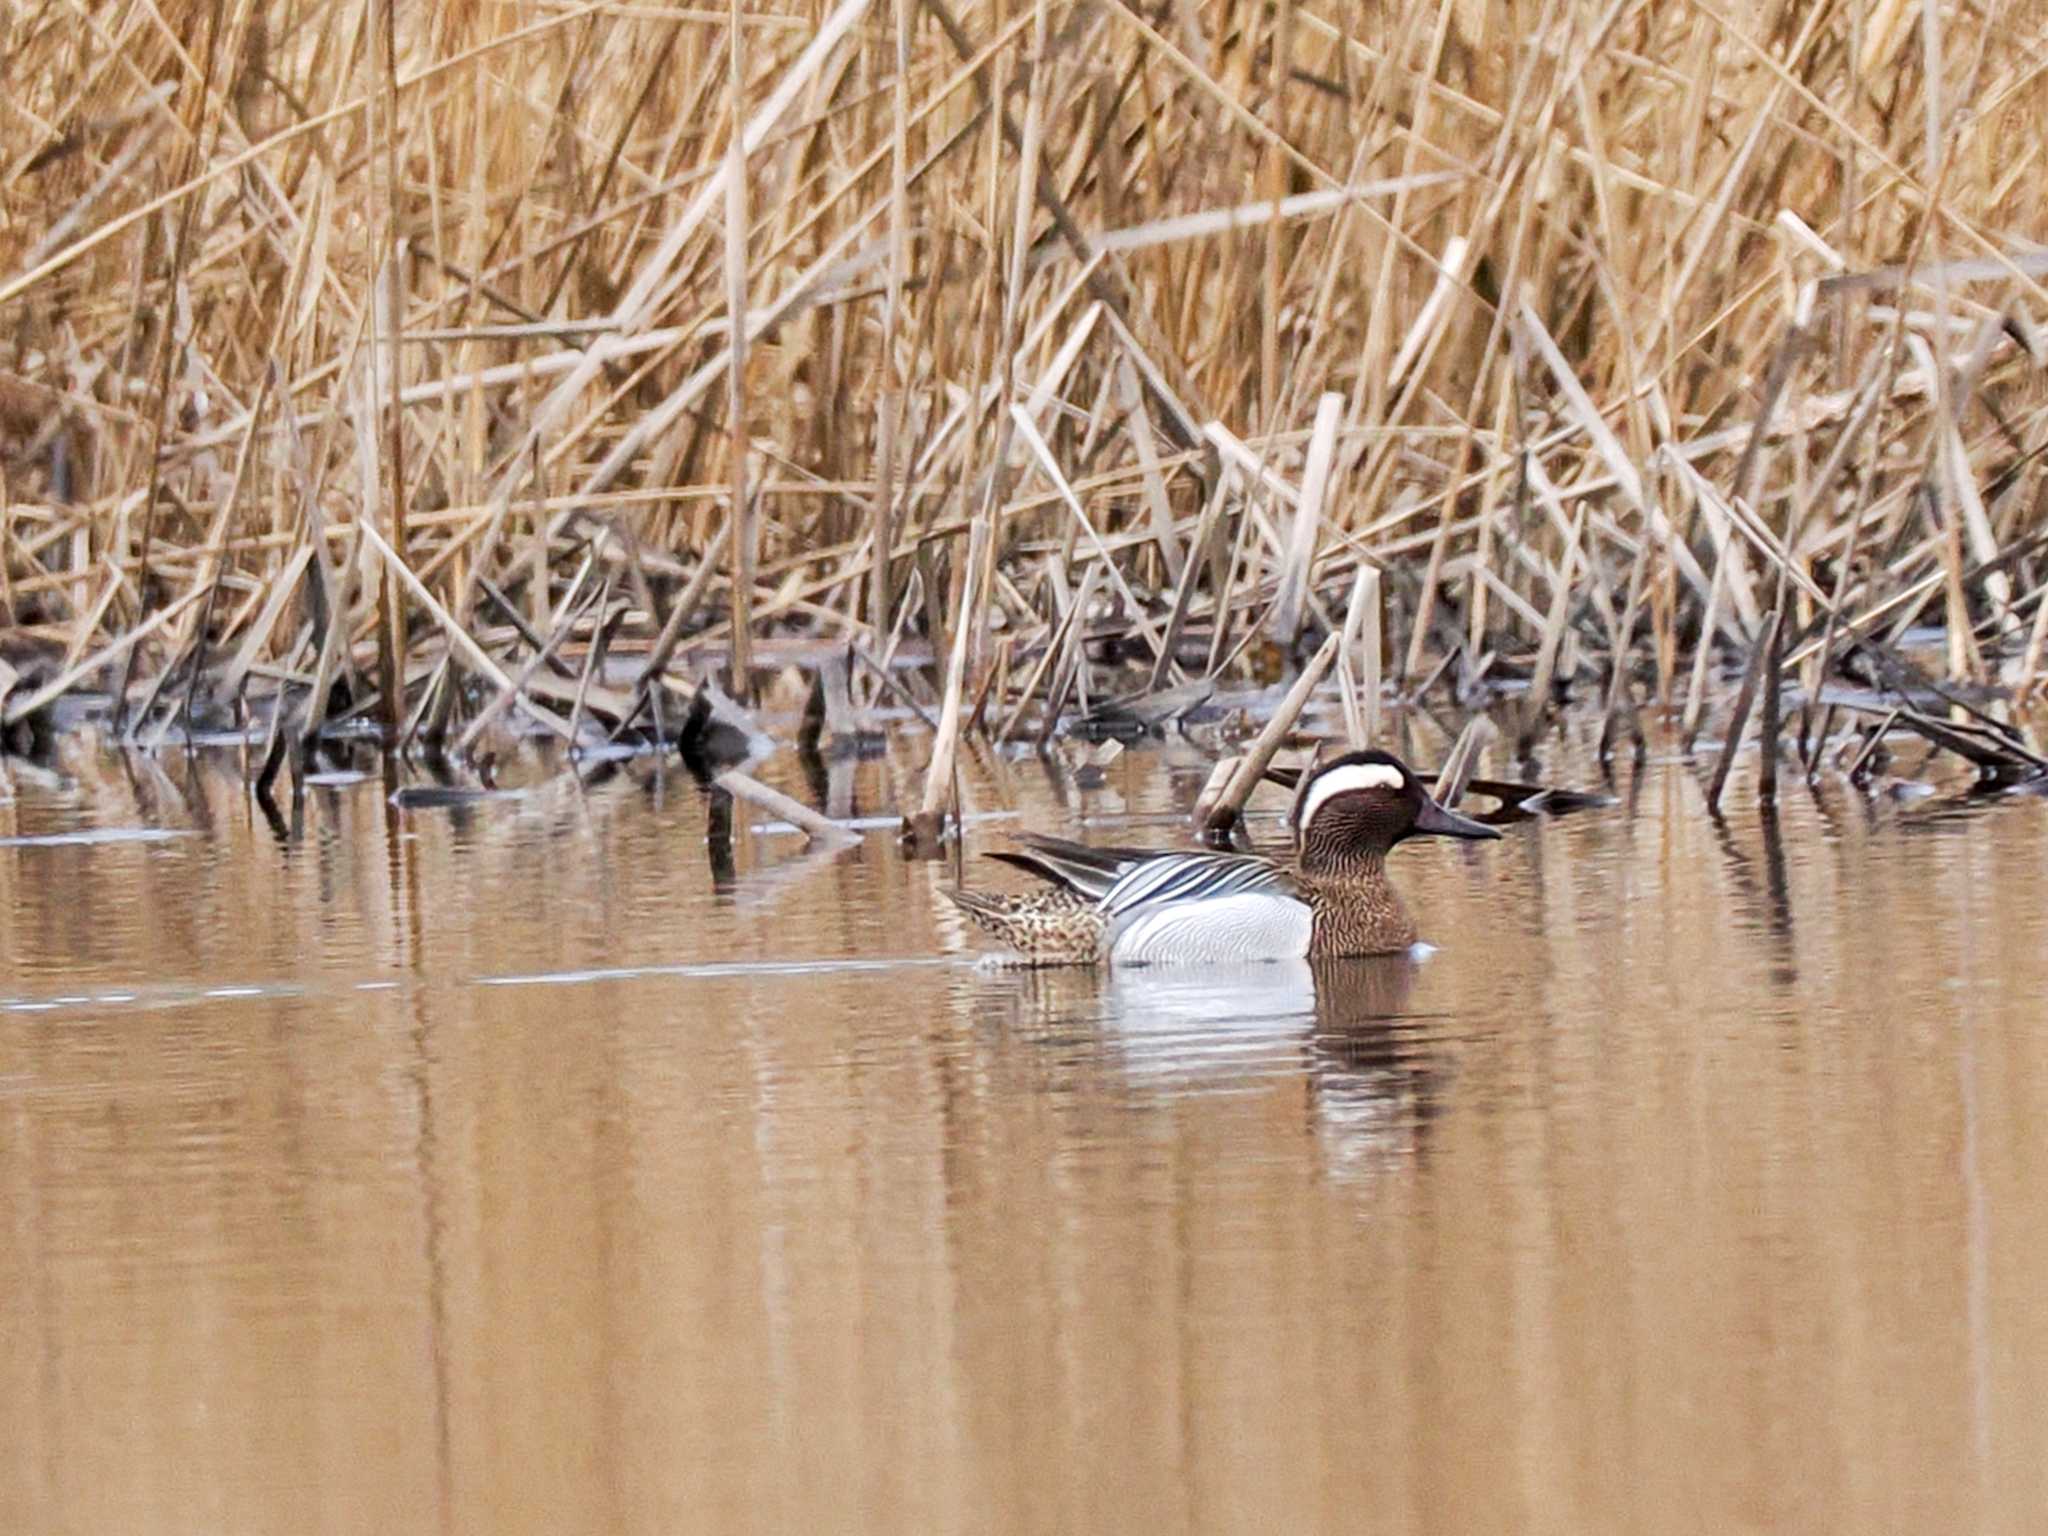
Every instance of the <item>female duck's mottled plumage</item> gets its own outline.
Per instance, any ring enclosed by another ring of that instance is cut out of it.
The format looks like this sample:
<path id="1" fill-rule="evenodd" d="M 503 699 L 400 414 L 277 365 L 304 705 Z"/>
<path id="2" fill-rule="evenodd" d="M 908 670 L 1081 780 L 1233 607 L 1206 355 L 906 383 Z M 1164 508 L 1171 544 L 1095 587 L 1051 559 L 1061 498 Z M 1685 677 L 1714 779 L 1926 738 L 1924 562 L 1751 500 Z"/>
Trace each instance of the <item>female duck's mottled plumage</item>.
<path id="1" fill-rule="evenodd" d="M 1387 850 L 1406 837 L 1426 833 L 1471 838 L 1498 837 L 1496 830 L 1442 808 L 1399 760 L 1381 751 L 1360 751 L 1338 757 L 1301 778 L 1290 819 L 1296 845 L 1290 861 L 1243 853 L 1096 848 L 1038 834 L 1021 837 L 1022 848 L 991 855 L 1046 880 L 1050 888 L 1016 896 L 955 890 L 951 897 L 974 922 L 1011 946 L 1026 964 L 1060 964 L 1240 961 L 1359 955 L 1407 949 L 1416 939 L 1414 927 L 1384 871 Z"/>

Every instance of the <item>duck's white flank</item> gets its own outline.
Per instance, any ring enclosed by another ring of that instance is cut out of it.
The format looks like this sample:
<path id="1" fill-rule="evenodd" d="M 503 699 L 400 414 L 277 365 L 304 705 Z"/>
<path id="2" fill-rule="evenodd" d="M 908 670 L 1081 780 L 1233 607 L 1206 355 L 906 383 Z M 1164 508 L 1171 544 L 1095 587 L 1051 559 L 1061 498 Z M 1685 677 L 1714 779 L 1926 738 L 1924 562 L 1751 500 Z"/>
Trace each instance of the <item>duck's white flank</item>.
<path id="1" fill-rule="evenodd" d="M 1391 765 L 1368 763 L 1347 765 L 1330 770 L 1314 781 L 1302 806 L 1299 825 L 1305 828 L 1311 824 L 1318 809 L 1332 796 L 1362 790 L 1377 789 L 1402 790 L 1405 782 L 1399 769 Z"/>
<path id="2" fill-rule="evenodd" d="M 1247 892 L 1188 902 L 1166 902 L 1137 909 L 1112 932 L 1109 957 L 1116 963 L 1187 963 L 1300 959 L 1307 954 L 1314 917 L 1309 905 L 1295 897 L 1269 892 Z"/>

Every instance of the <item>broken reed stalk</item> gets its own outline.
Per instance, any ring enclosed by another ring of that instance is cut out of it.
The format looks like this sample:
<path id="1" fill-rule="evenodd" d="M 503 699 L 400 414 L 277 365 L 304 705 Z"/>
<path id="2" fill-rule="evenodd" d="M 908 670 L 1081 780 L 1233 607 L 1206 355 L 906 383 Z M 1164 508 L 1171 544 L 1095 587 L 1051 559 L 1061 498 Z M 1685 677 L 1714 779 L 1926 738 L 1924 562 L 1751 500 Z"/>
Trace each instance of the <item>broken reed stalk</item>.
<path id="1" fill-rule="evenodd" d="M 401 399 L 402 384 L 401 345 L 405 323 L 403 242 L 401 233 L 397 56 L 399 49 L 396 0 L 381 0 L 379 37 L 381 60 L 379 135 L 382 141 L 381 271 L 375 292 L 380 369 L 385 384 L 383 457 L 386 473 L 391 547 L 401 565 L 408 560 L 406 452 Z M 404 713 L 402 682 L 406 672 L 407 620 L 387 574 L 380 588 L 381 616 L 379 658 L 380 695 L 387 739 L 395 739 Z"/>
<path id="2" fill-rule="evenodd" d="M 518 674 L 512 677 L 471 720 L 458 742 L 457 755 L 467 756 L 483 733 L 504 709 L 512 704 L 542 668 L 552 663 L 560 646 L 571 634 L 576 624 L 604 594 L 601 590 L 578 605 L 568 607 L 550 635 L 534 649 Z M 576 740 L 576 727 L 573 717 L 564 737 L 573 746 Z M 576 708 L 579 713 L 587 690 L 579 683 Z M 581 583 L 580 579 L 568 595 L 567 603 L 574 605 Z"/>
<path id="3" fill-rule="evenodd" d="M 1551 704 L 1550 693 L 1559 651 L 1562 645 L 1574 595 L 1572 580 L 1585 526 L 1586 510 L 1583 503 L 1573 521 L 1554 582 L 1551 606 L 1545 622 L 1527 699 L 1517 748 L 1526 755 L 1549 715 Z"/>
<path id="4" fill-rule="evenodd" d="M 752 594 L 758 555 L 758 532 L 746 474 L 752 442 L 748 428 L 747 364 L 748 341 L 743 317 L 748 314 L 748 200 L 743 47 L 740 0 L 731 0 L 726 31 L 728 41 L 730 124 L 725 175 L 724 241 L 727 314 L 730 319 L 730 356 L 727 364 L 729 455 L 732 489 L 730 521 L 737 529 L 731 585 L 731 690 L 742 706 L 752 702 Z"/>
<path id="5" fill-rule="evenodd" d="M 579 677 L 568 726 L 572 755 L 580 751 L 581 727 L 592 681 L 604 662 L 619 621 L 627 610 L 612 607 L 611 581 L 608 576 L 601 588 L 596 608 L 599 617 Z"/>
<path id="6" fill-rule="evenodd" d="M 1281 643 L 1290 645 L 1298 634 L 1309 590 L 1309 574 L 1316 552 L 1324 502 L 1329 486 L 1345 400 L 1341 394 L 1329 392 L 1320 397 L 1312 427 L 1302 479 L 1277 594 L 1269 614 L 1269 632 Z"/>
<path id="7" fill-rule="evenodd" d="M 1434 798 L 1442 805 L 1453 808 L 1461 801 L 1476 772 L 1480 754 L 1498 736 L 1498 727 L 1485 715 L 1475 715 L 1466 723 L 1446 760 L 1433 788 Z"/>
<path id="8" fill-rule="evenodd" d="M 1638 755 L 1642 754 L 1645 745 L 1640 726 L 1636 720 L 1630 671 L 1632 662 L 1634 629 L 1639 611 L 1650 546 L 1649 540 L 1640 540 L 1631 573 L 1627 597 L 1620 623 L 1610 642 L 1609 653 L 1610 678 L 1597 754 L 1604 765 L 1611 759 L 1617 715 L 1626 711 Z"/>
<path id="9" fill-rule="evenodd" d="M 1334 661 L 1342 642 L 1342 633 L 1332 633 L 1312 657 L 1246 752 L 1238 760 L 1236 768 L 1226 787 L 1206 809 L 1203 831 L 1211 838 L 1227 838 L 1253 792 L 1294 727 L 1313 692 Z"/>
<path id="10" fill-rule="evenodd" d="M 1377 735 L 1380 699 L 1382 642 L 1381 631 L 1381 578 L 1378 569 L 1361 561 L 1348 603 L 1339 660 L 1339 674 L 1350 746 L 1356 750 L 1371 746 Z"/>
<path id="11" fill-rule="evenodd" d="M 537 704 L 522 687 L 517 685 L 405 565 L 372 525 L 366 523 L 358 524 L 361 535 L 385 563 L 386 568 L 441 627 L 455 650 L 461 651 L 472 666 L 504 691 L 509 692 L 518 706 L 545 729 L 574 745 L 573 735 L 559 717 Z"/>
<path id="12" fill-rule="evenodd" d="M 1230 476 L 1227 469 L 1219 474 L 1207 498 L 1176 582 L 1173 599 L 1159 654 L 1155 659 L 1147 689 L 1155 690 L 1162 686 L 1179 643 L 1198 580 L 1226 503 Z"/>
<path id="13" fill-rule="evenodd" d="M 738 770 L 728 770 L 715 775 L 713 782 L 737 799 L 744 799 L 804 832 L 808 843 L 850 845 L 861 840 L 857 831 L 839 825 L 800 802 Z"/>
<path id="14" fill-rule="evenodd" d="M 969 618 L 975 598 L 975 582 L 988 532 L 987 520 L 977 516 L 971 524 L 960 584 L 960 599 L 955 608 L 944 696 L 919 810 L 904 821 L 904 842 L 923 851 L 935 850 L 943 839 L 946 806 L 954 792 L 955 764 L 962 724 L 962 702 L 973 628 Z"/>
<path id="15" fill-rule="evenodd" d="M 8 703 L 0 722 L 10 725 L 25 719 L 63 695 L 85 678 L 93 675 L 131 653 L 134 647 L 179 616 L 206 596 L 204 589 L 188 593 L 176 603 L 158 610 L 135 628 L 66 669 L 40 688 Z"/>
<path id="16" fill-rule="evenodd" d="M 1086 622 L 1092 607 L 1098 580 L 1098 567 L 1090 566 L 1084 571 L 1078 591 L 1066 599 L 1066 613 L 1050 683 L 1034 742 L 1040 752 L 1047 747 L 1058 727 L 1069 695 L 1078 689 L 1085 702 L 1087 689 Z"/>
<path id="17" fill-rule="evenodd" d="M 1752 649 L 1747 668 L 1729 714 L 1724 742 L 1707 792 L 1707 808 L 1710 814 L 1718 816 L 1720 801 L 1745 732 L 1763 674 L 1770 661 L 1773 645 L 1773 635 L 1778 623 L 1778 614 L 1775 610 L 1765 616 L 1764 625 Z M 1774 744 L 1765 742 L 1766 754 L 1774 753 Z"/>
<path id="18" fill-rule="evenodd" d="M 143 526 L 137 563 L 139 591 L 148 592 L 151 549 L 156 529 L 167 439 L 173 407 L 173 366 L 177 353 L 172 326 L 159 321 L 155 326 L 154 358 L 146 489 L 143 498 Z M 220 123 L 208 110 L 215 74 L 225 0 L 212 0 L 202 56 L 200 90 L 180 107 L 186 116 L 177 182 L 187 183 L 204 157 L 209 127 L 217 147 Z M 187 197 L 178 212 L 172 257 L 164 276 L 160 312 L 175 308 L 188 268 L 192 232 L 198 210 L 198 199 Z M 117 732 L 124 728 L 127 703 L 140 651 L 132 644 L 121 648 L 122 673 L 114 697 L 113 726 Z M 134 309 L 143 309 L 142 284 L 148 276 L 139 273 Z M 62 262 L 66 252 L 48 257 L 43 268 Z"/>
<path id="19" fill-rule="evenodd" d="M 1762 702 L 1759 720 L 1759 743 L 1760 753 L 1758 793 L 1760 803 L 1767 808 L 1775 805 L 1778 789 L 1778 774 L 1782 728 L 1783 633 L 1786 620 L 1785 598 L 1781 584 L 1780 605 L 1772 611 L 1763 641 Z"/>

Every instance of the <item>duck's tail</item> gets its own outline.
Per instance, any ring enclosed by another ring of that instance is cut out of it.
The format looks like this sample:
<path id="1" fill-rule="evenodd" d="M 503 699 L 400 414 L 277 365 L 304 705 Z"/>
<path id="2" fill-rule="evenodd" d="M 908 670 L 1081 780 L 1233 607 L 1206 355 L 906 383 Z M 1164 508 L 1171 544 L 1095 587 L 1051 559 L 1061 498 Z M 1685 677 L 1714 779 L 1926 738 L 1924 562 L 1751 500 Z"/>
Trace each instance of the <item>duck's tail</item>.
<path id="1" fill-rule="evenodd" d="M 1003 894 L 961 889 L 949 889 L 946 894 L 973 923 L 1011 948 L 1018 963 L 1029 965 L 1092 964 L 1101 959 L 1107 924 L 1092 904 L 1063 887 L 1023 894 Z"/>

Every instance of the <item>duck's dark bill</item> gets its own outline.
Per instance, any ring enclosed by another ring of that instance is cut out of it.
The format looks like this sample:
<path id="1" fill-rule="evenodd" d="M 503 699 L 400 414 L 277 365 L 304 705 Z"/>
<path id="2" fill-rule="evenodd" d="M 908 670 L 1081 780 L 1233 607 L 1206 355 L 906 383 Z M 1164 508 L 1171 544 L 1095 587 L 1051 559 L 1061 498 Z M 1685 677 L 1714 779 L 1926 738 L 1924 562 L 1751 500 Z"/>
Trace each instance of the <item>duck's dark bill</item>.
<path id="1" fill-rule="evenodd" d="M 1497 829 L 1444 807 L 1433 799 L 1425 797 L 1425 801 L 1412 826 L 1412 833 L 1441 835 L 1471 839 L 1498 839 L 1501 835 Z"/>

